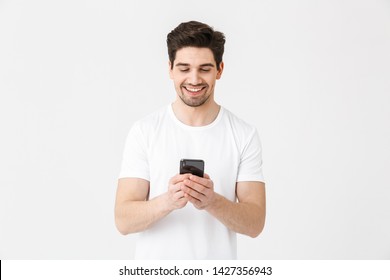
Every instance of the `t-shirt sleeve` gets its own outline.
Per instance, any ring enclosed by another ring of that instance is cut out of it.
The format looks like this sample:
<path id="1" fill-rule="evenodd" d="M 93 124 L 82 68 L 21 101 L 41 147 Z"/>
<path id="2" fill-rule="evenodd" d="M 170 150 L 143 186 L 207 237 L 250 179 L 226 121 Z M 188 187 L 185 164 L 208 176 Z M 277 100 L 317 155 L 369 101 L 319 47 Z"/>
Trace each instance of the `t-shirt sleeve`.
<path id="1" fill-rule="evenodd" d="M 141 178 L 150 181 L 149 169 L 146 140 L 145 136 L 140 127 L 140 125 L 137 121 L 130 130 L 126 139 L 124 151 L 122 161 L 121 170 L 119 176 L 119 178 L 131 177 L 136 178 Z"/>
<path id="2" fill-rule="evenodd" d="M 256 129 L 253 129 L 251 134 L 242 151 L 240 164 L 238 171 L 237 182 L 244 181 L 259 181 L 264 182 L 263 172 L 262 167 L 262 148 L 259 136 Z"/>

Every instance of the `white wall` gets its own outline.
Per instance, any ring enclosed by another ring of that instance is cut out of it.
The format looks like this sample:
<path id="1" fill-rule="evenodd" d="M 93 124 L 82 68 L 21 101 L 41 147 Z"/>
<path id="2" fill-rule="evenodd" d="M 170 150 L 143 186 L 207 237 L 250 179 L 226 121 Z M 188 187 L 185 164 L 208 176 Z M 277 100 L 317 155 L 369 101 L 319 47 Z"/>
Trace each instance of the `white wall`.
<path id="1" fill-rule="evenodd" d="M 218 102 L 257 127 L 263 143 L 265 172 L 267 183 L 267 222 L 263 234 L 255 239 L 239 237 L 239 257 L 247 259 L 390 259 L 390 125 L 390 2 L 385 0 L 325 1 L 142 1 L 73 0 L 67 1 L 17 1 L 3 0 L 0 6 L 0 259 L 132 259 L 135 236 L 122 237 L 115 229 L 113 215 L 116 185 L 125 137 L 133 121 L 172 101 L 175 95 L 167 70 L 166 34 L 180 22 L 194 19 L 208 23 L 227 35 L 224 77 L 218 82 L 216 94 Z"/>

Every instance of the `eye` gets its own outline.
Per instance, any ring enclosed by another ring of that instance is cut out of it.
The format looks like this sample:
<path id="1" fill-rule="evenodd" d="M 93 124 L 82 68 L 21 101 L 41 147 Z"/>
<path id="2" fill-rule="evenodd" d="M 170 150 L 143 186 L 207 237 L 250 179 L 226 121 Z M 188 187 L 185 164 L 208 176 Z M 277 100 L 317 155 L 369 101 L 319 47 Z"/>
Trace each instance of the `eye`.
<path id="1" fill-rule="evenodd" d="M 188 72 L 189 70 L 189 68 L 182 68 L 184 69 L 179 69 L 180 72 Z"/>
<path id="2" fill-rule="evenodd" d="M 211 70 L 208 68 L 201 68 L 200 71 L 203 72 L 208 72 Z"/>

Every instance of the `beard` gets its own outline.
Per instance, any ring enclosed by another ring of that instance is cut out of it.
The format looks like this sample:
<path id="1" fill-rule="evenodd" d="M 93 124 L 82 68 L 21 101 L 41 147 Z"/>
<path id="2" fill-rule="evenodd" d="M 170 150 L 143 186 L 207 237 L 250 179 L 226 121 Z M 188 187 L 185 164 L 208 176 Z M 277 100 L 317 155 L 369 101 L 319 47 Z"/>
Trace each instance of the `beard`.
<path id="1" fill-rule="evenodd" d="M 205 91 L 202 95 L 196 96 L 190 96 L 186 94 L 183 91 L 187 89 L 183 89 L 181 87 L 179 91 L 178 91 L 180 99 L 182 100 L 185 105 L 192 107 L 198 107 L 203 105 L 209 99 L 211 95 L 210 90 L 207 86 L 205 90 Z"/>
<path id="2" fill-rule="evenodd" d="M 198 107 L 202 105 L 209 99 L 210 95 L 206 95 L 198 97 L 187 97 L 186 95 L 182 94 L 179 95 L 179 96 L 182 101 L 188 106 L 193 107 Z"/>

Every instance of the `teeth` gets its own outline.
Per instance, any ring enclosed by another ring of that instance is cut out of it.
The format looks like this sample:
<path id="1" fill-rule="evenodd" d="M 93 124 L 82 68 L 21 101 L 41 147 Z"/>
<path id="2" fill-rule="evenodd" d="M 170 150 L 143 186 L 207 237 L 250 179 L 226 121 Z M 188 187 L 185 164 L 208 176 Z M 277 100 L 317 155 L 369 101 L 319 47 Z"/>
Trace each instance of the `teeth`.
<path id="1" fill-rule="evenodd" d="M 187 90 L 193 92 L 197 92 L 201 90 L 203 88 L 188 88 L 186 87 Z"/>

